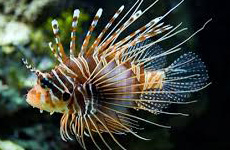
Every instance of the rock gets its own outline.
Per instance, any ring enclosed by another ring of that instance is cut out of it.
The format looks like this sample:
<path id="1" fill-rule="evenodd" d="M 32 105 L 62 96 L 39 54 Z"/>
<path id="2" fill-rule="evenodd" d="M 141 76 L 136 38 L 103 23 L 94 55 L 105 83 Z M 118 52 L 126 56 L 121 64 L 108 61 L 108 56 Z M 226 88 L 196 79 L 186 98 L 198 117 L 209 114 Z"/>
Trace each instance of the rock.
<path id="1" fill-rule="evenodd" d="M 3 21 L 4 22 L 1 22 L 2 25 L 0 27 L 0 45 L 12 45 L 10 44 L 17 45 L 24 45 L 28 43 L 29 43 L 30 39 L 30 35 L 31 31 L 29 27 L 25 24 L 20 22 L 14 21 L 12 21 L 8 23 Z M 0 16 L 0 20 L 5 20 L 5 19 Z"/>
<path id="2" fill-rule="evenodd" d="M 20 146 L 10 141 L 1 141 L 0 139 L 0 150 L 23 150 L 25 149 Z"/>
<path id="3" fill-rule="evenodd" d="M 13 19 L 16 20 L 23 20 L 26 22 L 32 22 L 38 18 L 39 14 L 43 12 L 46 7 L 47 6 L 57 2 L 57 0 L 32 0 L 28 1 L 24 0 L 10 0 L 4 1 L 6 0 L 0 0 L 1 11 L 0 12 L 1 13 L 5 15 L 12 16 Z"/>

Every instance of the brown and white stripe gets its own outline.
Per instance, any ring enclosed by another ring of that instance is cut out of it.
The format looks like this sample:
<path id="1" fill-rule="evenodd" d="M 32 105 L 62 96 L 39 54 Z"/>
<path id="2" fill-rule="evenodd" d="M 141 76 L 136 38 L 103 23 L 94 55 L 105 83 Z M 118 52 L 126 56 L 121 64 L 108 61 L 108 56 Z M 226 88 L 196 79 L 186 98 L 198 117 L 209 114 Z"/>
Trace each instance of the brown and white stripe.
<path id="1" fill-rule="evenodd" d="M 79 56 L 81 56 L 86 52 L 88 44 L 89 44 L 90 36 L 91 38 L 92 33 L 96 26 L 100 17 L 101 17 L 103 9 L 102 11 L 101 7 L 97 12 L 94 18 L 88 31 L 85 38 L 81 48 L 81 50 L 79 54 Z"/>

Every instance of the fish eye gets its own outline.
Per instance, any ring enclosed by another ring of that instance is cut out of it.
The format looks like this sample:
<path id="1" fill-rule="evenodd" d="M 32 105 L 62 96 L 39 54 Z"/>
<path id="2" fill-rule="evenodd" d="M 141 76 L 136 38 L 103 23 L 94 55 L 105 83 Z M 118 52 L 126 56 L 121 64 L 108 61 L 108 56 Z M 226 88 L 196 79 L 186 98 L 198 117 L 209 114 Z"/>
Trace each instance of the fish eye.
<path id="1" fill-rule="evenodd" d="M 63 95 L 63 101 L 65 101 L 69 100 L 70 96 L 71 95 L 67 92 L 64 92 Z"/>
<path id="2" fill-rule="evenodd" d="M 43 88 L 52 88 L 52 83 L 50 83 L 50 81 L 46 78 L 42 78 L 40 81 L 42 89 Z"/>
<path id="3" fill-rule="evenodd" d="M 44 78 L 43 77 L 40 81 L 41 85 L 42 88 L 46 88 L 48 81 Z"/>

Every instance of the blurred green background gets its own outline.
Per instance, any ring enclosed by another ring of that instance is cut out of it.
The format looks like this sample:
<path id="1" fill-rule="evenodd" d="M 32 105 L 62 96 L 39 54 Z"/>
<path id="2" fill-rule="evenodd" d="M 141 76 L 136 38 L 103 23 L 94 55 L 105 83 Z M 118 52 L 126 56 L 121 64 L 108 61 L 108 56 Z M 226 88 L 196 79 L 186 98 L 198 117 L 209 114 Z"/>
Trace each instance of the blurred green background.
<path id="1" fill-rule="evenodd" d="M 124 4 L 127 10 L 136 2 L 132 0 L 87 0 L 83 1 L 77 0 L 7 0 L 9 1 L 0 0 L 0 150 L 63 150 L 82 149 L 76 141 L 65 142 L 61 140 L 59 133 L 59 128 L 60 114 L 55 114 L 51 116 L 47 113 L 40 114 L 39 109 L 34 109 L 27 104 L 25 100 L 25 96 L 27 92 L 33 85 L 36 80 L 35 76 L 29 72 L 22 63 L 21 58 L 27 58 L 34 66 L 43 71 L 47 71 L 57 64 L 48 47 L 48 42 L 52 41 L 54 42 L 51 25 L 52 19 L 56 18 L 59 23 L 61 31 L 61 39 L 66 50 L 68 50 L 72 17 L 73 10 L 77 8 L 81 9 L 80 20 L 77 32 L 78 39 L 77 44 L 77 49 L 79 49 L 90 24 L 98 8 L 102 7 L 104 11 L 97 28 L 93 35 L 93 39 L 97 36 L 118 8 Z M 210 18 L 214 17 L 213 25 L 191 40 L 184 45 L 185 52 L 192 51 L 198 53 L 207 65 L 211 76 L 211 80 L 215 80 L 211 88 L 197 94 L 195 98 L 200 98 L 198 103 L 185 106 L 173 107 L 171 111 L 178 111 L 192 114 L 188 118 L 176 116 L 161 116 L 154 117 L 153 115 L 139 114 L 144 118 L 156 121 L 173 126 L 171 130 L 154 127 L 153 125 L 142 124 L 146 129 L 140 132 L 141 135 L 153 139 L 150 141 L 142 141 L 129 135 L 126 137 L 118 137 L 123 145 L 128 149 L 135 150 L 154 150 L 205 149 L 209 147 L 216 148 L 227 148 L 225 141 L 218 142 L 211 136 L 218 136 L 219 132 L 213 131 L 217 127 L 211 123 L 214 119 L 209 115 L 213 115 L 212 108 L 215 104 L 210 94 L 216 85 L 220 87 L 221 81 L 217 82 L 215 77 L 215 65 L 220 65 L 223 63 L 211 59 L 217 57 L 221 59 L 222 55 L 211 54 L 215 46 L 210 45 L 210 40 L 212 33 L 219 33 L 210 29 L 216 24 L 217 14 L 211 7 L 212 3 L 208 5 L 208 1 L 191 0 L 185 2 L 164 20 L 174 26 L 183 21 L 184 26 L 190 29 L 185 33 L 183 33 L 166 43 L 163 47 L 167 47 L 191 34 L 200 27 Z M 148 22 L 149 18 L 153 18 L 163 14 L 178 3 L 178 0 L 162 0 L 137 22 L 127 30 L 127 33 Z M 154 0 L 145 0 L 141 8 L 147 7 Z M 169 61 L 177 58 L 180 54 L 175 54 L 170 57 Z M 85 138 L 89 145 L 93 143 L 89 139 Z M 119 148 L 111 141 L 115 149 Z M 222 110 L 217 107 L 217 110 Z"/>

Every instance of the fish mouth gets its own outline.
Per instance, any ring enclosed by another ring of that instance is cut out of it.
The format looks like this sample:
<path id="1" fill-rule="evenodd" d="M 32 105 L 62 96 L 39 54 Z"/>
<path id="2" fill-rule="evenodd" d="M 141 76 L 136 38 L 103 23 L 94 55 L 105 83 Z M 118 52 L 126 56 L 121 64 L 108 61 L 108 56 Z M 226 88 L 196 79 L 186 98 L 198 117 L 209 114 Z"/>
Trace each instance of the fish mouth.
<path id="1" fill-rule="evenodd" d="M 37 84 L 28 92 L 26 100 L 28 104 L 32 106 L 33 107 L 40 109 L 41 114 L 43 111 L 44 110 L 52 114 L 55 112 L 62 113 L 66 111 L 67 110 L 67 106 L 66 102 L 62 101 L 58 99 L 52 99 L 50 94 L 48 90 L 43 89 L 40 85 Z"/>
<path id="2" fill-rule="evenodd" d="M 40 99 L 41 95 L 41 92 L 38 91 L 36 87 L 37 86 L 34 87 L 28 92 L 26 100 L 28 104 L 34 107 L 41 109 Z"/>
<path id="3" fill-rule="evenodd" d="M 41 113 L 43 109 L 44 110 L 48 111 L 50 110 L 45 108 L 47 107 L 44 107 L 44 106 L 50 98 L 50 97 L 47 91 L 43 89 L 42 89 L 40 85 L 36 85 L 28 92 L 26 100 L 28 104 L 41 110 Z"/>

